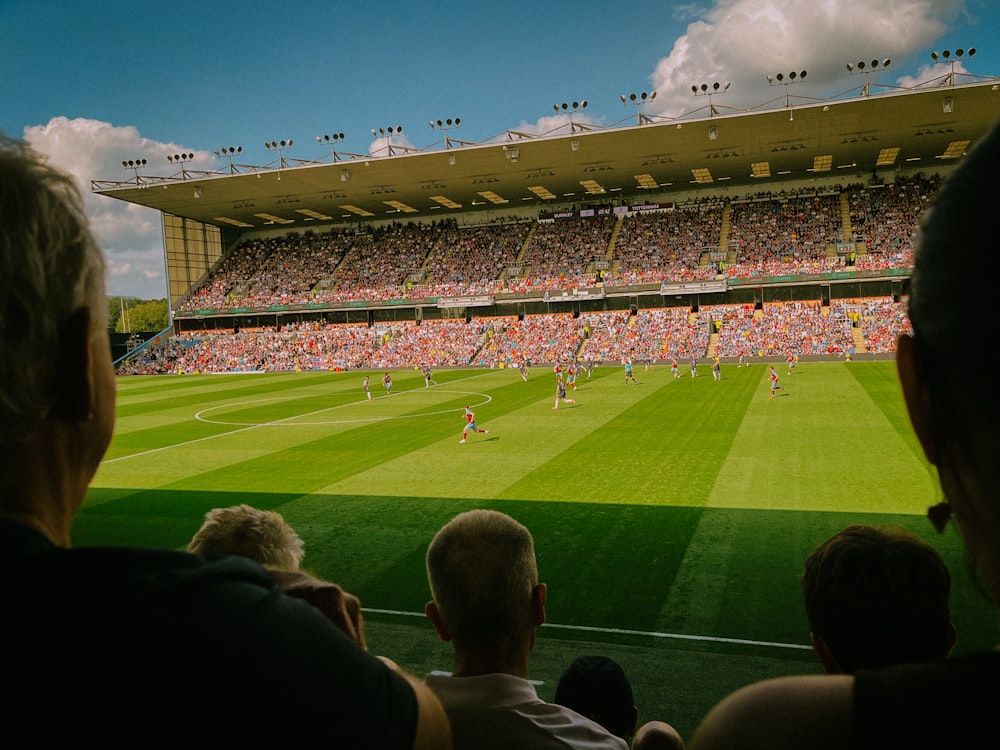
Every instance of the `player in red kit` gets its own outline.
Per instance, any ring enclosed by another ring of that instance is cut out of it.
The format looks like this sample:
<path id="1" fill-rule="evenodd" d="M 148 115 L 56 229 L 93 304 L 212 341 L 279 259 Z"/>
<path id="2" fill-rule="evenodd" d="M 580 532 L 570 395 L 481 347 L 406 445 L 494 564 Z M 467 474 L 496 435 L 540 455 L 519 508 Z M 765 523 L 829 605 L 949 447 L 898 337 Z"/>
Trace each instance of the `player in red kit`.
<path id="1" fill-rule="evenodd" d="M 469 432 L 475 432 L 489 434 L 489 431 L 478 427 L 475 420 L 475 415 L 469 406 L 465 406 L 465 413 L 464 415 L 467 422 L 463 430 L 462 438 L 459 443 L 463 444 L 466 443 L 467 436 Z"/>
<path id="2" fill-rule="evenodd" d="M 772 365 L 769 369 L 770 391 L 770 398 L 773 399 L 777 390 L 785 391 L 784 387 L 779 385 L 778 381 L 779 377 L 777 372 Z"/>

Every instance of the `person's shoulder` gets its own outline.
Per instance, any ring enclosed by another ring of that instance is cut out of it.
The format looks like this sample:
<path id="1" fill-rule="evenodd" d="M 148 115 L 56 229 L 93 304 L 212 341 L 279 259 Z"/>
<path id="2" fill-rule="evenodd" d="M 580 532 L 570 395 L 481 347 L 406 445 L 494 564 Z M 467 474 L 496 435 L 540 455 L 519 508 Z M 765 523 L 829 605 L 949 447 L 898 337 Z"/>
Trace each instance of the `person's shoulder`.
<path id="1" fill-rule="evenodd" d="M 841 749 L 852 747 L 854 742 L 854 726 L 852 704 L 853 678 L 845 675 L 817 675 L 774 678 L 751 684 L 727 696 L 707 714 L 688 743 L 688 750 L 709 750 L 738 747 L 748 750 L 781 750 L 785 748 L 808 748 L 812 750 Z"/>
<path id="2" fill-rule="evenodd" d="M 979 706 L 985 714 L 1000 700 L 1000 650 L 987 650 L 971 652 L 937 661 L 895 665 L 878 670 L 862 670 L 857 673 L 855 694 L 869 696 L 880 691 L 905 689 L 909 693 L 923 693 L 927 695 L 943 692 L 950 701 Z"/>
<path id="3" fill-rule="evenodd" d="M 228 642 L 254 643 L 263 633 L 269 633 L 273 651 L 292 655 L 308 639 L 336 641 L 324 630 L 336 630 L 318 610 L 301 600 L 282 594 L 268 570 L 250 559 L 234 555 L 199 555 L 170 550 L 118 547 L 84 547 L 68 549 L 53 547 L 48 551 L 20 556 L 15 562 L 19 573 L 14 592 L 26 611 L 26 620 L 34 621 L 41 632 L 56 632 L 64 626 L 59 618 L 50 619 L 59 608 L 81 611 L 74 627 L 100 634 L 105 623 L 169 637 L 170 642 L 216 641 L 224 631 Z"/>
<path id="4" fill-rule="evenodd" d="M 118 706 L 113 714 L 157 721 L 177 711 L 176 719 L 190 718 L 177 700 L 202 679 L 211 684 L 217 701 L 231 704 L 260 699 L 279 705 L 315 710 L 341 700 L 346 706 L 352 690 L 363 698 L 385 692 L 391 682 L 397 695 L 413 692 L 342 632 L 314 606 L 280 592 L 265 569 L 244 557 L 211 557 L 171 551 L 105 547 L 68 549 L 34 544 L 30 550 L 7 558 L 8 584 L 6 591 L 12 614 L 0 620 L 0 637 L 9 647 L 1 649 L 11 685 L 20 686 L 15 703 L 29 708 L 58 697 L 92 707 L 102 703 Z M 295 675 L 293 688 L 287 675 Z"/>
<path id="5" fill-rule="evenodd" d="M 161 591 L 163 595 L 185 592 L 215 583 L 240 583 L 268 590 L 273 586 L 269 575 L 262 566 L 246 558 L 235 556 L 205 556 L 165 549 L 116 546 L 98 546 L 66 548 L 53 545 L 35 532 L 27 529 L 12 531 L 17 525 L 4 525 L 4 539 L 18 541 L 17 545 L 4 545 L 9 562 L 17 566 L 23 581 L 33 581 L 50 589 L 78 590 L 81 584 L 95 591 L 105 590 L 120 595 L 144 589 Z"/>
<path id="6" fill-rule="evenodd" d="M 1000 704 L 1000 651 L 973 652 L 939 661 L 895 665 L 877 670 L 858 670 L 854 690 L 854 713 L 858 732 L 868 738 L 871 746 L 886 746 L 891 740 L 896 746 L 921 747 L 1000 747 L 1000 726 L 995 719 L 996 706 Z M 912 722 L 914 716 L 948 716 L 949 722 Z"/>

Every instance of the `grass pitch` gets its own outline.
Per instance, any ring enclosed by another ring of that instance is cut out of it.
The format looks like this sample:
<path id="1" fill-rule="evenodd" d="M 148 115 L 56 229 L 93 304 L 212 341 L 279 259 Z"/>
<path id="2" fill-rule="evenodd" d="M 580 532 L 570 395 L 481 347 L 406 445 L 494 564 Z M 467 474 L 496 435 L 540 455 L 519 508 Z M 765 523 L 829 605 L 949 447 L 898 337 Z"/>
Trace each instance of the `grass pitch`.
<path id="1" fill-rule="evenodd" d="M 451 668 L 450 647 L 438 641 L 421 613 L 429 594 L 422 560 L 431 536 L 453 515 L 475 506 L 503 510 L 526 524 L 535 536 L 541 578 L 548 584 L 547 624 L 541 629 L 531 668 L 541 696 L 551 700 L 560 672 L 579 653 L 605 653 L 620 661 L 633 681 L 641 721 L 662 717 L 688 736 L 719 697 L 753 680 L 780 674 L 817 673 L 798 587 L 802 560 L 815 545 L 850 522 L 899 523 L 931 541 L 948 560 L 954 575 L 953 606 L 961 651 L 993 646 L 995 615 L 969 575 L 955 531 L 937 536 L 922 514 L 940 495 L 907 420 L 892 362 L 801 362 L 791 374 L 776 364 L 785 391 L 770 400 L 766 365 L 724 366 L 718 383 L 705 365 L 693 379 L 685 366 L 676 380 L 666 366 L 634 370 L 639 384 L 625 384 L 622 367 L 599 366 L 555 412 L 555 377 L 550 368 L 533 368 L 526 383 L 515 370 L 436 370 L 430 389 L 417 369 L 392 371 L 394 391 L 387 397 L 375 372 L 370 403 L 362 390 L 360 372 L 120 377 L 116 435 L 74 526 L 74 544 L 184 548 L 209 509 L 243 502 L 280 511 L 306 541 L 305 567 L 359 595 L 365 608 L 369 647 L 419 674 Z M 459 444 L 467 403 L 490 434 L 470 434 L 468 444 Z"/>

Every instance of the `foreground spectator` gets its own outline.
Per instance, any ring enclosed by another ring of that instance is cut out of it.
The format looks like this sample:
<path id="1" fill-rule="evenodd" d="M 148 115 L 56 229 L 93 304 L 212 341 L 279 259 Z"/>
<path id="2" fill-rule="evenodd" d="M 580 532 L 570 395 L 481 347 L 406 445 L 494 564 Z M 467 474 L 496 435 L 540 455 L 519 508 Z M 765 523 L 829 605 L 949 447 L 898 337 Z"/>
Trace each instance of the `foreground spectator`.
<path id="1" fill-rule="evenodd" d="M 945 500 L 928 510 L 929 521 L 941 532 L 952 519 L 982 583 L 994 604 L 1000 601 L 1000 467 L 1000 398 L 989 368 L 953 368 L 945 366 L 955 352 L 980 351 L 982 329 L 969 322 L 992 320 L 993 296 L 969 293 L 969 269 L 988 267 L 997 245 L 992 218 L 1000 201 L 1000 127 L 995 127 L 947 178 L 924 215 L 918 239 L 908 307 L 913 336 L 901 335 L 897 345 L 897 367 L 909 418 L 926 458 L 935 466 Z M 858 671 L 855 675 L 831 675 L 776 678 L 745 687 L 722 701 L 704 719 L 689 743 L 693 750 L 721 748 L 824 750 L 828 748 L 1000 748 L 1000 723 L 995 714 L 1000 701 L 1000 651 L 996 648 L 929 662 Z"/>
<path id="2" fill-rule="evenodd" d="M 19 143 L 0 138 L 0 557 L 6 577 L 0 632 L 3 667 L 2 716 L 8 737 L 43 738 L 46 743 L 136 747 L 304 745 L 325 742 L 351 748 L 449 748 L 449 729 L 439 703 L 419 681 L 402 675 L 359 647 L 315 608 L 279 592 L 262 566 L 240 557 L 205 558 L 181 552 L 133 548 L 71 548 L 73 521 L 114 433 L 116 392 L 108 334 L 104 259 L 82 211 L 82 199 L 76 184 Z"/>

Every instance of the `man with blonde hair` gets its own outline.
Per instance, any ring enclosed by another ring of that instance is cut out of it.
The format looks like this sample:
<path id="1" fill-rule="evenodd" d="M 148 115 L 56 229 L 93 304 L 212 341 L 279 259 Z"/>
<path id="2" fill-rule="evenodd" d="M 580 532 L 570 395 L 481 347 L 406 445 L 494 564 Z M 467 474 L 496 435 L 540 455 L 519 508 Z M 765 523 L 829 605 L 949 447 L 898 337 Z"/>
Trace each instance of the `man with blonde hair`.
<path id="1" fill-rule="evenodd" d="M 453 644 L 453 668 L 450 675 L 429 674 L 424 680 L 439 696 L 451 723 L 456 750 L 508 750 L 512 748 L 554 749 L 627 750 L 627 744 L 599 724 L 567 708 L 542 701 L 528 678 L 530 654 L 535 644 L 536 631 L 545 621 L 546 586 L 538 580 L 533 539 L 527 528 L 505 513 L 481 509 L 460 514 L 439 530 L 427 550 L 426 563 L 432 599 L 424 608 L 440 639 Z"/>
<path id="2" fill-rule="evenodd" d="M 305 553 L 304 542 L 279 512 L 242 505 L 212 509 L 206 513 L 205 520 L 188 545 L 187 550 L 192 553 L 210 555 L 239 555 L 258 562 L 268 570 L 274 580 L 286 593 L 305 600 L 319 609 L 358 644 L 367 648 L 360 599 L 335 583 L 323 580 L 301 569 L 301 563 Z"/>
<path id="3" fill-rule="evenodd" d="M 235 554 L 250 558 L 268 567 L 289 570 L 298 570 L 305 553 L 303 540 L 278 512 L 255 508 L 245 503 L 236 506 L 212 509 L 205 514 L 205 521 L 188 544 L 187 551 L 202 554 Z"/>

